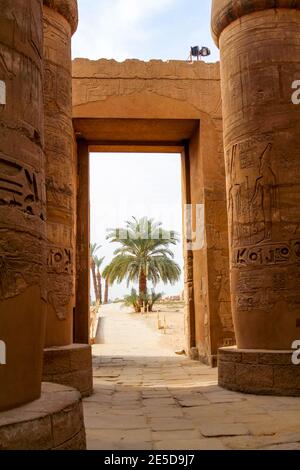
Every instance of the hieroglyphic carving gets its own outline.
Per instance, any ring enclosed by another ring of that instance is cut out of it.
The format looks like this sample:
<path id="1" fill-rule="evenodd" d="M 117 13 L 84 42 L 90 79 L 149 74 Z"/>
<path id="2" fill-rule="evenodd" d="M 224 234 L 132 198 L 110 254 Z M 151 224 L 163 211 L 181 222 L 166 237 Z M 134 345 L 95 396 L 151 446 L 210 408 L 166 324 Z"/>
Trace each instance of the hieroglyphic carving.
<path id="1" fill-rule="evenodd" d="M 71 76 L 71 31 L 64 17 L 63 10 L 54 7 L 60 2 L 46 2 L 50 9 L 44 7 L 44 77 L 45 128 L 46 184 L 47 206 L 47 233 L 48 247 L 47 270 L 47 300 L 59 320 L 70 319 L 73 312 L 72 298 L 74 294 L 74 278 L 73 274 L 74 260 L 73 253 L 74 239 L 74 168 L 72 164 L 73 138 L 72 115 Z M 57 338 L 53 337 L 50 341 L 54 344 Z M 66 328 L 69 328 L 70 322 L 66 322 Z M 50 321 L 53 321 L 53 316 L 49 317 Z M 62 324 L 58 328 L 65 328 Z"/>
<path id="2" fill-rule="evenodd" d="M 232 261 L 235 266 L 258 266 L 279 265 L 300 262 L 300 240 L 293 240 L 288 243 L 267 244 L 248 247 L 238 248 L 233 250 L 233 257 Z"/>
<path id="3" fill-rule="evenodd" d="M 234 144 L 226 153 L 227 160 L 228 192 L 228 206 L 229 220 L 231 232 L 231 240 L 232 246 L 236 246 L 242 242 L 245 245 L 262 242 L 268 240 L 272 240 L 272 228 L 274 222 L 280 222 L 279 203 L 279 196 L 278 183 L 276 173 L 272 165 L 273 145 L 270 141 L 270 136 L 268 135 L 256 139 L 252 138 L 238 144 Z"/>
<path id="4" fill-rule="evenodd" d="M 288 308 L 294 308 L 299 302 L 300 289 L 294 281 L 294 277 L 290 274 L 296 265 L 300 263 L 300 239 L 295 239 L 276 241 L 281 231 L 280 196 L 279 190 L 280 186 L 274 162 L 274 146 L 270 135 L 262 135 L 233 145 L 227 152 L 228 201 L 229 221 L 231 232 L 231 251 L 232 267 L 236 269 L 234 286 L 235 294 L 234 308 L 238 311 L 243 310 L 251 311 L 258 310 L 270 312 L 277 302 L 284 301 Z M 286 271 L 271 271 L 271 267 L 275 269 L 283 267 Z"/>
<path id="5" fill-rule="evenodd" d="M 45 263 L 44 240 L 35 238 L 29 234 L 23 233 L 21 237 L 18 232 L 14 232 L 6 228 L 5 231 L 0 233 L 0 300 L 14 297 L 21 293 L 28 287 L 32 285 L 40 285 L 42 298 L 46 298 L 44 290 L 45 286 Z"/>
<path id="6" fill-rule="evenodd" d="M 272 167 L 271 154 L 272 144 L 268 143 L 259 158 L 260 163 L 259 166 L 259 175 L 256 180 L 253 195 L 250 201 L 251 210 L 254 216 L 252 220 L 258 219 L 258 224 L 263 219 L 263 240 L 272 240 L 272 225 L 278 206 L 277 201 L 278 197 L 276 183 L 277 185 L 277 179 Z"/>
<path id="7" fill-rule="evenodd" d="M 47 261 L 47 281 L 48 279 L 47 298 L 48 302 L 53 308 L 59 320 L 65 320 L 67 317 L 68 311 L 67 309 L 74 293 L 73 278 L 73 249 L 51 246 L 49 249 Z"/>
<path id="8" fill-rule="evenodd" d="M 47 63 L 44 72 L 44 90 L 45 102 L 47 105 L 46 112 L 51 115 L 51 112 L 59 111 L 64 114 L 68 113 L 69 116 L 71 105 L 71 89 L 69 85 L 71 79 L 70 72 L 59 67 L 51 63 Z"/>
<path id="9" fill-rule="evenodd" d="M 297 73 L 297 65 L 292 60 L 293 50 L 298 43 L 298 34 L 291 29 L 294 19 L 294 12 L 278 8 L 275 15 L 253 13 L 251 22 L 249 15 L 224 30 L 220 43 L 222 50 L 222 87 L 224 130 L 224 139 L 226 150 L 226 169 L 231 245 L 231 282 L 233 311 L 238 348 L 275 350 L 290 348 L 292 340 L 297 334 L 296 321 L 299 317 L 300 291 L 299 275 L 300 271 L 299 242 L 300 232 L 299 137 L 300 113 L 290 108 L 290 95 L 284 88 L 290 76 Z M 276 37 L 283 37 L 288 29 L 291 53 L 289 70 L 282 74 L 286 57 L 281 60 L 282 55 L 276 45 Z M 259 43 L 265 46 L 254 49 L 250 39 L 254 35 Z M 239 90 L 232 100 L 231 83 Z M 240 54 L 235 54 L 238 43 Z M 231 2 L 227 3 L 229 16 Z M 250 2 L 235 2 L 246 4 Z"/>
<path id="10" fill-rule="evenodd" d="M 287 310 L 293 309 L 300 304 L 300 273 L 296 276 L 293 271 L 288 269 L 273 272 L 269 270 L 241 272 L 239 274 L 238 281 L 235 286 L 235 306 L 240 310 L 245 310 L 250 311 L 259 309 L 264 311 L 271 312 L 277 302 L 283 301 L 287 307 Z"/>
<path id="11" fill-rule="evenodd" d="M 191 346 L 195 346 L 195 315 L 194 292 L 194 284 L 193 261 L 193 252 L 189 250 L 186 250 L 184 261 L 184 267 L 185 265 L 184 274 L 184 286 L 185 308 L 185 330 L 187 333 L 189 343 L 189 347 Z"/>
<path id="12" fill-rule="evenodd" d="M 43 220 L 45 220 L 42 193 L 41 182 L 38 175 L 30 168 L 20 164 L 11 159 L 0 157 L 0 206 L 5 206 L 17 208 L 29 215 L 38 217 Z"/>
<path id="13" fill-rule="evenodd" d="M 73 274 L 72 250 L 71 249 L 56 247 L 51 247 L 49 251 L 47 263 L 48 268 L 50 272 L 54 272 L 59 274 L 63 273 L 68 274 Z"/>

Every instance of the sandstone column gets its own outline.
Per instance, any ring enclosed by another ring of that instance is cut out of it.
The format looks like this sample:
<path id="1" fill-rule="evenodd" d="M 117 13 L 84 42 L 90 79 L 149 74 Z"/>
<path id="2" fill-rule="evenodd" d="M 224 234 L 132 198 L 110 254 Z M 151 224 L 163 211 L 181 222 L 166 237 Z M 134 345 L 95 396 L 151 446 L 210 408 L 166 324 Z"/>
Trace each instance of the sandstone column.
<path id="1" fill-rule="evenodd" d="M 90 314 L 89 310 L 90 296 L 90 250 L 89 246 L 90 236 L 90 214 L 89 191 L 89 151 L 88 144 L 84 139 L 79 139 L 77 144 L 78 152 L 78 180 L 77 203 L 77 242 L 76 291 L 76 307 L 74 323 L 74 337 L 75 341 L 85 343 L 89 341 L 89 332 Z M 105 302 L 105 294 L 104 296 L 104 304 Z"/>
<path id="2" fill-rule="evenodd" d="M 44 81 L 45 127 L 46 183 L 47 207 L 47 237 L 48 247 L 47 270 L 47 316 L 44 379 L 75 386 L 85 393 L 88 385 L 82 376 L 84 368 L 88 368 L 89 380 L 91 382 L 90 359 L 90 347 L 81 345 L 73 345 L 73 311 L 75 303 L 75 244 L 76 164 L 72 119 L 71 43 L 71 38 L 77 27 L 78 21 L 77 0 L 44 0 Z M 81 358 L 82 353 L 86 359 Z"/>
<path id="3" fill-rule="evenodd" d="M 238 348 L 260 350 L 291 350 L 293 341 L 300 338 L 300 142 L 300 107 L 292 103 L 292 82 L 300 77 L 299 49 L 300 37 L 300 0 L 278 0 L 274 9 L 274 3 L 267 0 L 214 0 L 213 5 L 212 30 L 221 52 L 221 69 L 228 208 L 231 257 L 231 279 L 232 305 Z M 231 375 L 235 373 L 236 387 L 250 391 L 255 391 L 256 374 L 260 375 L 260 391 L 280 393 L 289 390 L 300 391 L 300 380 L 299 369 L 292 365 L 290 353 L 278 354 L 273 362 L 271 355 L 267 359 L 258 353 L 250 361 L 260 365 L 256 370 L 240 363 L 246 355 L 234 357 L 238 364 Z M 284 379 L 275 363 L 286 366 Z"/>
<path id="4" fill-rule="evenodd" d="M 2 90 L 0 105 L 0 339 L 6 347 L 6 364 L 0 365 L 0 411 L 15 407 L 38 398 L 41 390 L 42 356 L 44 337 L 45 307 L 44 277 L 45 269 L 45 216 L 43 134 L 42 79 L 42 0 L 0 0 L 0 82 Z"/>

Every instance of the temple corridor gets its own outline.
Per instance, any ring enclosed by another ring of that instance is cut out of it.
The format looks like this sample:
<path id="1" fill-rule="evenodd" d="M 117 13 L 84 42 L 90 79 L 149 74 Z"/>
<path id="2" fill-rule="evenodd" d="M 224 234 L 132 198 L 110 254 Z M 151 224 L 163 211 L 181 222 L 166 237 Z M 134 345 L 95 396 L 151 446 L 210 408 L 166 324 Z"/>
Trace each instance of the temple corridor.
<path id="1" fill-rule="evenodd" d="M 141 316 L 131 315 L 114 304 L 103 307 L 105 344 L 93 346 L 94 382 L 94 393 L 91 397 L 84 399 L 84 410 L 88 450 L 135 450 L 144 449 L 148 450 L 233 449 L 300 449 L 299 415 L 300 407 L 300 398 L 246 395 L 222 389 L 217 384 L 217 370 L 175 354 L 173 349 L 163 341 L 160 333 L 150 328 Z"/>

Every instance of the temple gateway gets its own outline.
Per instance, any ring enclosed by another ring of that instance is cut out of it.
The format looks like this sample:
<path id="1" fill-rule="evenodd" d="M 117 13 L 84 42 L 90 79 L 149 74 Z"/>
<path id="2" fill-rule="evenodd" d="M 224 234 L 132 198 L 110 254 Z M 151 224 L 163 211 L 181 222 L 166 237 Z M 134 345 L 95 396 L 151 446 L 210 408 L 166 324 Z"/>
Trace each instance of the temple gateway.
<path id="1" fill-rule="evenodd" d="M 204 237 L 199 249 L 184 245 L 186 350 L 191 359 L 212 368 L 218 367 L 219 388 L 234 393 L 300 397 L 300 367 L 293 359 L 293 343 L 300 338 L 300 108 L 292 102 L 293 83 L 300 78 L 299 44 L 300 0 L 278 0 L 275 4 L 267 0 L 212 0 L 212 36 L 221 53 L 220 63 L 173 61 L 103 60 L 71 59 L 71 39 L 78 26 L 77 0 L 0 0 L 0 383 L 0 449 L 86 449 L 86 437 L 82 399 L 93 395 L 92 355 L 89 333 L 90 296 L 89 223 L 89 152 L 176 152 L 182 155 L 183 203 L 203 208 Z"/>

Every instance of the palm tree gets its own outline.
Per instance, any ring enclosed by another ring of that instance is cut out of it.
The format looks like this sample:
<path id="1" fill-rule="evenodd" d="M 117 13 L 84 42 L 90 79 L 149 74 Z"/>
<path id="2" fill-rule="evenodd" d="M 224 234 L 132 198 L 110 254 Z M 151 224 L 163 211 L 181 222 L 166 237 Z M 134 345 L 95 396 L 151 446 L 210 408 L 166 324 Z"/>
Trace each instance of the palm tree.
<path id="1" fill-rule="evenodd" d="M 106 257 L 99 258 L 99 257 L 95 255 L 93 259 L 94 259 L 95 266 L 97 269 L 96 274 L 97 294 L 96 300 L 97 304 L 101 305 L 102 303 L 102 282 L 100 268 L 105 258 Z"/>
<path id="2" fill-rule="evenodd" d="M 95 259 L 97 251 L 98 251 L 101 246 L 96 243 L 91 243 L 90 246 L 90 266 L 92 273 L 93 283 L 96 301 L 96 303 L 98 298 L 99 300 L 98 288 L 97 284 L 96 271 L 96 266 Z"/>
<path id="3" fill-rule="evenodd" d="M 162 299 L 163 293 L 156 293 L 154 292 L 156 291 L 152 290 L 151 294 L 148 299 L 148 311 L 151 312 L 153 311 L 153 308 L 154 304 Z"/>
<path id="4" fill-rule="evenodd" d="M 149 312 L 153 312 L 153 307 L 155 303 L 162 299 L 163 293 L 155 293 L 154 289 L 152 289 L 151 294 L 146 294 L 143 298 L 142 300 L 144 305 L 145 311 Z M 136 289 L 133 288 L 130 295 L 126 295 L 124 298 L 124 306 L 133 306 L 136 313 L 140 312 L 141 310 L 141 301 L 140 297 L 137 293 Z"/>
<path id="5" fill-rule="evenodd" d="M 137 293 L 136 289 L 132 288 L 131 293 L 130 295 L 126 295 L 124 298 L 124 306 L 129 307 L 133 306 L 136 313 L 138 313 L 140 312 L 140 308 L 139 297 Z"/>
<path id="6" fill-rule="evenodd" d="M 116 282 L 120 283 L 126 278 L 128 286 L 132 282 L 138 282 L 139 288 L 140 307 L 144 300 L 147 295 L 147 284 L 149 280 L 155 285 L 161 280 L 165 283 L 169 282 L 173 284 L 179 279 L 181 272 L 180 267 L 173 260 L 174 256 L 173 252 L 169 249 L 169 245 L 176 245 L 179 240 L 177 233 L 164 230 L 161 223 L 145 217 L 140 219 L 133 217 L 133 221 L 126 221 L 126 228 L 118 228 L 110 232 L 107 237 L 112 242 L 122 245 L 114 252 L 115 256 L 111 262 L 105 269 L 103 274 L 110 284 Z"/>

